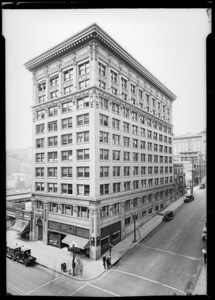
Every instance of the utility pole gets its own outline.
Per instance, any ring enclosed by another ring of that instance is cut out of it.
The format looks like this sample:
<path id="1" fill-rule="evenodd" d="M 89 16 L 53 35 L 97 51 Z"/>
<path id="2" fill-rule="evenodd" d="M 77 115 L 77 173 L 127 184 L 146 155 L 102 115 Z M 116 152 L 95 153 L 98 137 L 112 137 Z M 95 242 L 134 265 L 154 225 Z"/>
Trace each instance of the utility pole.
<path id="1" fill-rule="evenodd" d="M 134 238 L 133 242 L 136 243 L 137 242 L 136 235 L 136 222 L 137 214 L 132 214 L 133 219 L 134 223 Z"/>

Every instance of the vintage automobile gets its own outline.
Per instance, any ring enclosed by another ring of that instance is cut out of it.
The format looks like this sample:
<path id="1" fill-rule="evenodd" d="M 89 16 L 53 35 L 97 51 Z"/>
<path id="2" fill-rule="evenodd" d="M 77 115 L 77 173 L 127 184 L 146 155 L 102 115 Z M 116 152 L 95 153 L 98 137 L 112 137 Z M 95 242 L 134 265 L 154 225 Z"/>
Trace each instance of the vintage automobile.
<path id="1" fill-rule="evenodd" d="M 163 221 L 169 221 L 173 219 L 174 217 L 174 212 L 170 210 L 169 210 L 165 212 L 163 218 L 162 217 Z"/>
<path id="2" fill-rule="evenodd" d="M 184 203 L 188 203 L 194 200 L 194 195 L 192 194 L 187 194 L 185 200 L 184 198 Z"/>
<path id="3" fill-rule="evenodd" d="M 13 259 L 11 260 L 16 260 L 16 255 L 21 249 L 21 247 L 17 245 L 13 245 L 15 246 L 7 246 L 6 249 L 6 257 Z"/>
<path id="4" fill-rule="evenodd" d="M 205 184 L 203 182 L 200 186 L 200 189 L 205 189 Z"/>
<path id="5" fill-rule="evenodd" d="M 30 265 L 34 263 L 35 263 L 36 259 L 36 257 L 31 256 L 31 249 L 26 248 L 22 248 L 19 252 L 16 253 L 16 261 L 22 263 L 26 266 Z"/>
<path id="6" fill-rule="evenodd" d="M 207 229 L 206 225 L 203 229 L 202 240 L 205 241 L 207 240 Z"/>

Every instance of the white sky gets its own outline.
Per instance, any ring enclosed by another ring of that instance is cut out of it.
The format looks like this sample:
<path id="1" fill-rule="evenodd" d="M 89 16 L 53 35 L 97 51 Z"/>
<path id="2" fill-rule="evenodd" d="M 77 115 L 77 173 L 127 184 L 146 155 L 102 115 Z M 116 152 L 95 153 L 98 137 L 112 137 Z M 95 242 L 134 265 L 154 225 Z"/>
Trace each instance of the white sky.
<path id="1" fill-rule="evenodd" d="M 32 74 L 24 68 L 24 63 L 56 45 L 95 22 L 170 90 L 178 97 L 173 103 L 173 133 L 177 135 L 186 134 L 187 132 L 196 133 L 206 128 L 206 38 L 211 29 L 205 9 L 81 9 L 69 9 L 63 10 L 59 9 L 35 10 L 3 10 L 2 33 L 6 41 L 6 149 L 32 147 L 32 113 L 31 109 L 33 90 Z"/>

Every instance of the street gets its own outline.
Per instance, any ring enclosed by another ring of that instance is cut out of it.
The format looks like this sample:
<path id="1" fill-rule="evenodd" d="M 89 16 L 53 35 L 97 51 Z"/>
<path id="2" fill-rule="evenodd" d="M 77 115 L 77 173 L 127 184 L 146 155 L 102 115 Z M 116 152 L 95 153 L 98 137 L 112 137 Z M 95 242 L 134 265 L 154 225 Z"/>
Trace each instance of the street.
<path id="1" fill-rule="evenodd" d="M 7 288 L 9 292 L 15 295 L 36 295 L 91 296 L 106 297 L 113 296 L 135 296 L 158 295 L 184 295 L 188 292 L 192 291 L 200 274 L 203 263 L 203 258 L 201 250 L 206 247 L 206 243 L 201 240 L 202 230 L 206 216 L 206 189 L 196 191 L 194 201 L 183 205 L 175 214 L 174 219 L 169 222 L 164 222 L 153 232 L 145 239 L 124 256 L 119 262 L 106 272 L 95 280 L 89 281 L 77 281 L 48 269 L 38 265 L 30 267 L 26 267 L 7 258 Z"/>

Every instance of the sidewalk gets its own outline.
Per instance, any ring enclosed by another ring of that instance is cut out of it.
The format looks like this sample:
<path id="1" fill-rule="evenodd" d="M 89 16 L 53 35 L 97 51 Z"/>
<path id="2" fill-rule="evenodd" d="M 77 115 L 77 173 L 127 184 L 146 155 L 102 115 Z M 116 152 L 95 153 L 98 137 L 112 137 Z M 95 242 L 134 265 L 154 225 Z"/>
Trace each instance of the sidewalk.
<path id="1" fill-rule="evenodd" d="M 7 244 L 17 244 L 26 247 L 31 248 L 31 254 L 37 258 L 37 263 L 51 269 L 61 273 L 61 263 L 66 263 L 67 270 L 72 270 L 72 253 L 66 248 L 61 249 L 48 245 L 44 245 L 42 241 L 28 241 L 21 239 L 13 230 L 7 230 Z M 112 265 L 114 264 L 124 255 L 131 249 L 134 247 L 142 240 L 151 232 L 162 223 L 162 216 L 166 210 L 171 210 L 176 211 L 183 205 L 185 196 L 183 196 L 177 200 L 161 211 L 140 227 L 139 226 L 140 237 L 137 232 L 137 241 L 135 244 L 133 241 L 134 236 L 132 232 L 124 239 L 112 248 L 111 257 L 111 261 Z M 83 274 L 74 276 L 70 275 L 69 271 L 62 273 L 77 280 L 91 280 L 96 278 L 104 272 L 106 271 L 103 266 L 102 257 L 95 261 L 90 259 L 86 257 L 81 257 L 83 264 Z M 200 187 L 194 187 L 194 193 L 198 188 Z M 108 255 L 108 252 L 105 254 Z"/>

